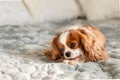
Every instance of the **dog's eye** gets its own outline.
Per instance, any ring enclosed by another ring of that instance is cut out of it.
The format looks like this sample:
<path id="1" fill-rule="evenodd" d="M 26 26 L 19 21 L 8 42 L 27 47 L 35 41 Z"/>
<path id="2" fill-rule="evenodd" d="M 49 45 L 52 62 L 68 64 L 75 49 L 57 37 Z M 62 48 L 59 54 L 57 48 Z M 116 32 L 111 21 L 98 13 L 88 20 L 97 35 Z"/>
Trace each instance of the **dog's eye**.
<path id="1" fill-rule="evenodd" d="M 72 42 L 70 45 L 71 49 L 72 48 L 76 46 L 76 44 Z"/>

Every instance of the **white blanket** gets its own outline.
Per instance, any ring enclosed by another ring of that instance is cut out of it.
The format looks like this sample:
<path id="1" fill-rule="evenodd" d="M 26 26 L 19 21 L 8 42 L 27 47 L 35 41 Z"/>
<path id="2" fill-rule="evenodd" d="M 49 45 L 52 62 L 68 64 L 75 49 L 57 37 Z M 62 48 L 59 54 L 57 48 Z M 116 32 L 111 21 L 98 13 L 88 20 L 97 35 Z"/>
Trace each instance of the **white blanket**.
<path id="1" fill-rule="evenodd" d="M 26 25 L 22 26 L 18 25 L 8 25 L 0 26 L 0 76 L 1 80 L 77 80 L 104 79 L 110 79 L 114 78 L 115 79 L 120 78 L 120 34 L 120 26 L 119 20 L 111 20 L 102 22 L 98 22 L 90 23 L 96 25 L 104 34 L 106 36 L 107 42 L 106 46 L 108 54 L 110 57 L 108 60 L 96 62 L 79 63 L 78 65 L 69 65 L 61 63 L 56 63 L 55 61 L 51 61 L 46 57 L 45 57 L 43 53 L 44 49 L 46 49 L 51 48 L 49 44 L 52 39 L 56 33 L 58 33 L 65 26 L 88 23 L 87 21 L 83 20 L 72 20 L 72 21 L 61 23 L 47 23 L 32 25 Z"/>

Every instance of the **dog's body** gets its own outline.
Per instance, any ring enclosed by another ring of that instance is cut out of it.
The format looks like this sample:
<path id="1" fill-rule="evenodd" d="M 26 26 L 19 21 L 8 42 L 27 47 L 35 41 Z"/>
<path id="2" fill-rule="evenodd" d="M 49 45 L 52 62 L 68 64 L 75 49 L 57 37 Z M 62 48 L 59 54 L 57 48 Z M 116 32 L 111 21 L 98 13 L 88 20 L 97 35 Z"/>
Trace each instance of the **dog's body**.
<path id="1" fill-rule="evenodd" d="M 67 30 L 55 36 L 52 42 L 51 48 L 52 46 L 51 50 L 46 51 L 45 54 L 49 59 L 57 61 L 61 61 L 68 64 L 73 64 L 80 61 L 80 62 L 93 61 L 97 61 L 106 59 L 107 57 L 105 46 L 105 39 L 102 33 L 96 28 L 92 26 L 81 26 L 83 27 L 77 26 L 78 27 L 74 27 Z"/>

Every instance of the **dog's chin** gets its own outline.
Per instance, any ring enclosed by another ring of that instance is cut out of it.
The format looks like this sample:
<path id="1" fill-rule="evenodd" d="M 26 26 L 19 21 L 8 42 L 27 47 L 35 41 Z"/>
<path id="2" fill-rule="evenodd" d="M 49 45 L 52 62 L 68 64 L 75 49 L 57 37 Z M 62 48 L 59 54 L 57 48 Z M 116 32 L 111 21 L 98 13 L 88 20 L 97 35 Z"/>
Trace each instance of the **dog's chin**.
<path id="1" fill-rule="evenodd" d="M 63 63 L 73 65 L 75 65 L 79 63 L 79 61 L 82 62 L 84 62 L 84 56 L 83 55 L 79 55 L 73 58 L 65 59 L 64 58 Z"/>
<path id="2" fill-rule="evenodd" d="M 71 58 L 64 58 L 67 60 L 74 60 L 79 59 L 83 56 L 80 54 L 79 55 Z"/>

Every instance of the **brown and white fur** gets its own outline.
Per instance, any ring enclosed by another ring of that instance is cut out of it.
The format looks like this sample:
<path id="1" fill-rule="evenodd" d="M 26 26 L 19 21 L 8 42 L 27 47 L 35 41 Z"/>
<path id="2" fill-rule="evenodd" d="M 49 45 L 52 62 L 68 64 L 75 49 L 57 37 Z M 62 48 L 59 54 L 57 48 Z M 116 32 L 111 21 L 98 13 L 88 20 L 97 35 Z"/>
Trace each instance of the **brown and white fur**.
<path id="1" fill-rule="evenodd" d="M 84 26 L 79 26 L 71 28 L 57 35 L 53 38 L 51 48 L 52 46 L 51 50 L 46 51 L 45 54 L 49 59 L 57 61 L 61 61 L 68 64 L 75 64 L 80 61 L 81 62 L 93 61 L 93 62 L 106 59 L 107 57 L 107 55 L 105 47 L 105 39 L 104 35 L 95 27 L 86 25 Z"/>

